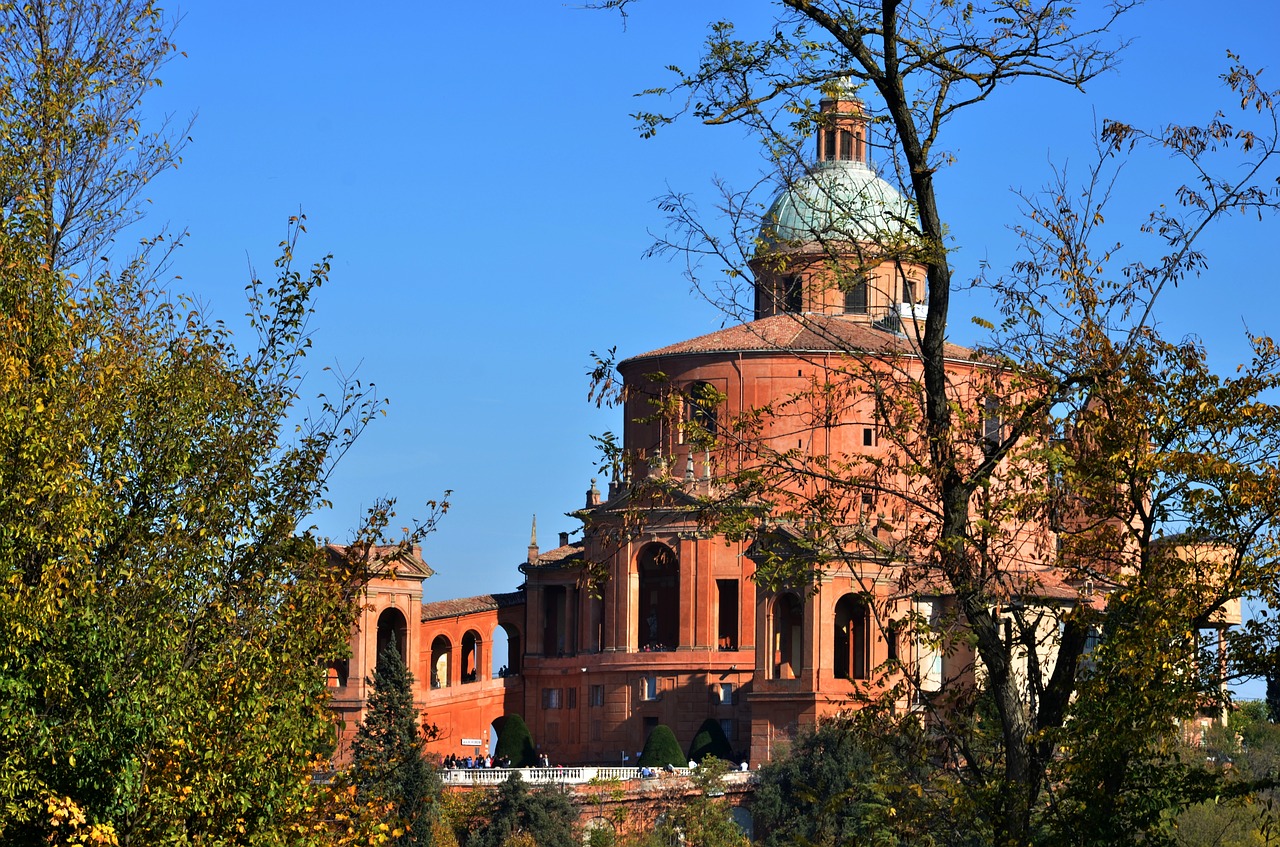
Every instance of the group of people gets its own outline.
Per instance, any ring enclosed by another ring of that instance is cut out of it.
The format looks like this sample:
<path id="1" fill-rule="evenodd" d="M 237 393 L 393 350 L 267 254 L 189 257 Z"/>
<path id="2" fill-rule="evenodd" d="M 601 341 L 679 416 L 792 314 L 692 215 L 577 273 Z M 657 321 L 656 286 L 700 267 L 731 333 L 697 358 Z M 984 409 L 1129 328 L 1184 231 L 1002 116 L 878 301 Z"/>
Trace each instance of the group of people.
<path id="1" fill-rule="evenodd" d="M 638 776 L 643 779 L 655 778 L 659 775 L 658 771 L 648 766 L 640 766 L 638 769 Z M 744 759 L 738 764 L 738 769 L 744 773 L 750 770 L 748 760 Z M 668 774 L 675 774 L 675 768 L 669 763 L 662 767 L 662 771 Z M 688 768 L 692 770 L 698 768 L 698 762 L 691 759 L 688 764 Z M 641 757 L 641 753 L 637 753 L 637 759 Z"/>
<path id="2" fill-rule="evenodd" d="M 442 767 L 446 769 L 460 769 L 512 768 L 512 763 L 507 755 L 496 757 L 491 755 L 478 753 L 461 757 L 451 753 L 442 761 Z M 535 767 L 546 768 L 551 767 L 549 756 L 545 753 L 540 753 L 538 757 L 538 761 Z"/>
<path id="3" fill-rule="evenodd" d="M 462 758 L 452 753 L 444 759 L 442 766 L 446 769 L 473 769 L 496 768 L 509 768 L 512 764 L 507 756 L 495 757 L 491 755 L 477 753 L 476 755 L 468 755 Z"/>

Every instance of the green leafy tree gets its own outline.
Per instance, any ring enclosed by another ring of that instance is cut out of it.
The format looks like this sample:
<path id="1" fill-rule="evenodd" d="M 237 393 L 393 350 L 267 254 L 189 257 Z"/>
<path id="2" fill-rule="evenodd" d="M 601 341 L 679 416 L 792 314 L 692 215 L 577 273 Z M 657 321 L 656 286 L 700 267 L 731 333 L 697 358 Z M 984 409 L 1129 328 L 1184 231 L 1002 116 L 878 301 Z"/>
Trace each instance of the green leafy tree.
<path id="1" fill-rule="evenodd" d="M 1224 772 L 1224 791 L 1184 810 L 1176 817 L 1173 826 L 1174 841 L 1181 847 L 1248 847 L 1274 842 L 1278 819 L 1277 790 L 1272 786 L 1260 792 L 1238 790 L 1275 774 L 1280 763 L 1280 730 L 1268 720 L 1268 704 L 1264 701 L 1254 700 L 1241 702 L 1231 715 L 1227 727 L 1216 725 L 1208 728 L 1201 738 L 1191 738 L 1192 745 L 1182 751 L 1186 758 L 1198 767 Z"/>
<path id="2" fill-rule="evenodd" d="M 294 400 L 311 293 L 328 272 L 323 262 L 304 275 L 293 269 L 290 243 L 273 286 L 253 285 L 252 316 L 260 335 L 249 354 L 238 353 L 224 330 L 147 286 L 136 266 L 73 297 L 71 280 L 43 262 L 44 244 L 25 238 L 17 215 L 0 235 L 0 383 L 10 401 L 0 418 L 0 580 L 0 809 L 0 837 L 12 843 L 37 843 L 64 833 L 65 821 L 83 818 L 83 829 L 112 834 L 122 843 L 190 839 L 222 844 L 246 832 L 283 833 L 305 825 L 318 801 L 310 774 L 330 756 L 336 736 L 322 666 L 345 655 L 369 548 L 389 512 L 381 506 L 345 560 L 330 562 L 316 539 L 296 528 L 322 502 L 328 469 L 377 406 L 362 393 L 344 394 L 291 443 L 280 437 Z"/>
<path id="3" fill-rule="evenodd" d="M 654 831 L 645 843 L 660 845 L 685 844 L 701 847 L 747 847 L 751 843 L 733 818 L 722 780 L 730 768 L 728 762 L 709 756 L 691 775 L 692 793 L 681 792 L 667 807 Z"/>
<path id="4" fill-rule="evenodd" d="M 435 727 L 425 724 L 413 702 L 412 677 L 393 639 L 381 652 L 369 683 L 371 692 L 366 707 L 366 713 L 352 742 L 352 758 L 349 777 L 356 787 L 358 799 L 387 804 L 392 818 L 403 832 L 396 843 L 415 847 L 434 844 L 433 833 L 440 813 L 439 801 L 443 786 L 438 774 L 423 755 L 424 737 L 435 736 Z"/>
<path id="5" fill-rule="evenodd" d="M 506 757 L 511 763 L 511 767 L 536 767 L 538 758 L 528 726 L 519 714 L 514 713 L 504 716 L 499 732 L 499 738 L 493 755 L 498 758 Z"/>
<path id="6" fill-rule="evenodd" d="M 782 755 L 758 770 L 759 783 L 750 801 L 759 843 L 772 847 L 790 844 L 834 845 L 860 843 L 878 844 L 977 845 L 990 843 L 989 836 L 981 833 L 979 824 L 962 816 L 958 783 L 930 753 L 931 740 L 914 718 L 895 720 L 868 711 L 824 720 L 799 736 Z"/>
<path id="7" fill-rule="evenodd" d="M 779 403 L 718 422 L 717 448 L 748 461 L 719 468 L 718 486 L 701 503 L 705 523 L 733 539 L 756 541 L 758 583 L 801 591 L 831 571 L 890 581 L 909 592 L 926 584 L 946 598 L 937 615 L 900 615 L 895 592 L 874 596 L 871 616 L 886 638 L 905 638 L 973 659 L 943 691 L 922 690 L 915 675 L 881 668 L 885 705 L 911 700 L 926 709 L 967 803 L 995 843 L 1017 845 L 1043 840 L 1117 842 L 1166 837 L 1172 813 L 1218 791 L 1222 779 L 1173 758 L 1178 720 L 1223 702 L 1225 676 L 1260 674 L 1273 665 L 1276 619 L 1263 617 L 1226 636 L 1222 654 L 1195 633 L 1222 628 L 1240 595 L 1274 608 L 1280 586 L 1280 501 L 1269 481 L 1280 472 L 1279 409 L 1270 401 L 1280 383 L 1280 357 L 1271 338 L 1251 337 L 1253 354 L 1231 378 L 1215 374 L 1199 341 L 1162 339 L 1156 324 L 1161 293 L 1190 281 L 1206 267 L 1201 238 L 1221 218 L 1276 210 L 1277 96 L 1233 56 L 1223 78 L 1237 114 L 1147 131 L 1116 120 L 1103 121 L 1097 159 L 1079 186 L 1062 177 L 1026 201 L 1030 219 L 1017 229 L 1024 253 L 1003 273 L 987 271 L 975 283 L 993 292 L 998 312 L 977 322 L 991 334 L 967 371 L 950 359 L 952 260 L 941 195 L 948 123 L 1029 78 L 1080 88 L 1115 65 L 1124 40 L 1113 31 L 1132 2 L 1087 11 L 1056 0 L 904 3 L 869 0 L 781 0 L 782 13 L 755 39 L 725 20 L 712 23 L 700 61 L 654 92 L 675 97 L 675 113 L 641 113 L 641 131 L 651 135 L 682 115 L 754 132 L 777 169 L 766 190 L 820 178 L 804 150 L 835 126 L 813 99 L 864 103 L 881 167 L 906 199 L 877 222 L 859 214 L 866 198 L 825 193 L 831 218 L 793 240 L 778 235 L 762 197 L 727 189 L 716 205 L 728 220 L 708 223 L 685 194 L 672 194 L 662 204 L 673 229 L 653 249 L 685 251 L 694 284 L 735 315 L 750 315 L 752 285 L 793 271 L 798 250 L 813 250 L 814 283 L 849 294 L 875 269 L 921 270 L 927 319 L 902 324 L 903 353 L 891 362 L 851 346 L 831 374 Z M 803 455 L 762 435 L 817 410 L 847 410 L 850 397 L 865 397 L 879 434 L 877 455 Z M 1171 191 L 1135 222 L 1142 237 L 1117 249 L 1110 204 L 1122 163 L 1149 150 L 1176 170 Z M 874 496 L 892 547 L 889 569 L 873 575 L 856 543 L 864 494 Z M 632 473 L 632 502 L 652 502 L 675 480 Z M 1079 593 L 1075 603 L 1046 603 L 1042 567 Z M 723 261 L 727 274 L 702 279 L 700 259 Z M 779 524 L 795 529 L 778 550 L 768 545 Z M 595 370 L 602 388 L 614 387 L 605 361 Z M 606 442 L 606 456 L 633 462 Z M 631 0 L 596 4 L 629 11 Z"/>
<path id="8" fill-rule="evenodd" d="M 708 717 L 699 728 L 692 741 L 688 753 L 688 759 L 700 763 L 709 756 L 727 761 L 731 759 L 733 754 L 732 747 L 718 720 Z"/>
<path id="9" fill-rule="evenodd" d="M 135 219 L 146 180 L 176 162 L 179 143 L 143 129 L 138 105 L 172 50 L 169 24 L 150 2 L 0 2 L 0 388 L 8 399 L 0 418 L 0 774 L 0 841 L 7 843 L 150 843 L 339 842 L 373 834 L 362 811 L 340 830 L 324 823 L 346 797 L 311 778 L 332 754 L 335 738 L 323 666 L 344 656 L 371 552 L 391 514 L 389 502 L 376 506 L 344 558 L 332 562 L 306 527 L 306 517 L 326 504 L 326 482 L 335 462 L 378 410 L 378 400 L 357 383 L 342 385 L 308 418 L 296 410 L 313 293 L 329 276 L 327 258 L 307 268 L 293 259 L 302 220 L 294 220 L 268 283 L 254 277 L 248 288 L 251 343 L 238 347 L 225 328 L 175 292 L 161 289 L 144 257 L 100 262 L 113 235 Z"/>
<path id="10" fill-rule="evenodd" d="M 672 730 L 664 724 L 659 724 L 649 734 L 637 763 L 639 767 L 659 768 L 669 765 L 676 767 L 685 767 L 688 760 L 684 757 L 683 752 Z"/>
<path id="11" fill-rule="evenodd" d="M 576 832 L 577 811 L 571 800 L 551 785 L 531 791 L 518 772 L 513 772 L 507 781 L 489 795 L 481 810 L 481 824 L 466 841 L 467 847 L 503 847 L 523 841 L 541 847 L 576 847 L 581 843 Z"/>
<path id="12" fill-rule="evenodd" d="M 158 73 L 175 54 L 172 20 L 151 0 L 38 0 L 0 3 L 0 122 L 6 131 L 0 136 L 0 212 L 25 216 L 29 239 L 40 245 L 40 257 L 56 268 L 78 268 L 84 278 L 92 275 L 109 252 L 112 236 L 122 227 L 139 219 L 145 202 L 143 190 L 149 179 L 179 164 L 189 125 L 141 121 L 140 106 L 148 92 L 160 84 Z"/>

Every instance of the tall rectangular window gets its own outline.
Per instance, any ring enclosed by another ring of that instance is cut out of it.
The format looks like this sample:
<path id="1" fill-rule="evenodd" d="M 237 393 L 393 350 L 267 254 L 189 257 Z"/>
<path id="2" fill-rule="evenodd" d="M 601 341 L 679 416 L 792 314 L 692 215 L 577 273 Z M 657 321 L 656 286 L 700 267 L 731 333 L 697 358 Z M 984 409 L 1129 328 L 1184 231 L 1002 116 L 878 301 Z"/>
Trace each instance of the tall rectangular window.
<path id="1" fill-rule="evenodd" d="M 1000 412 L 1000 404 L 998 398 L 991 396 L 984 398 L 982 412 L 983 438 L 986 447 L 991 448 L 997 446 L 1002 440 L 1002 422 Z"/>
<path id="2" fill-rule="evenodd" d="M 718 684 L 718 700 L 720 704 L 726 705 L 730 705 L 734 703 L 733 684 L 728 682 Z"/>
<path id="3" fill-rule="evenodd" d="M 799 313 L 803 311 L 803 302 L 804 288 L 803 277 L 799 275 L 792 275 L 785 278 L 784 283 L 784 311 L 791 313 Z"/>
<path id="4" fill-rule="evenodd" d="M 852 160 L 853 156 L 853 141 L 852 134 L 846 131 L 839 131 L 839 158 L 844 161 Z"/>
<path id="5" fill-rule="evenodd" d="M 717 645 L 720 650 L 738 650 L 738 636 L 739 590 L 738 581 L 731 579 L 725 580 L 717 579 L 716 583 L 718 611 L 718 640 Z"/>
<path id="6" fill-rule="evenodd" d="M 603 684 L 591 685 L 589 691 L 589 707 L 600 707 L 604 705 L 605 693 L 605 688 Z"/>
<path id="7" fill-rule="evenodd" d="M 640 684 L 640 699 L 644 701 L 658 700 L 658 689 L 657 676 L 652 674 L 641 677 Z"/>
<path id="8" fill-rule="evenodd" d="M 543 592 L 543 616 L 544 620 L 543 639 L 543 655 L 550 656 L 565 655 L 566 651 L 571 649 L 567 642 L 568 630 L 565 619 L 566 603 L 566 586 L 547 586 Z"/>
<path id="9" fill-rule="evenodd" d="M 844 312 L 848 314 L 866 314 L 868 310 L 867 285 L 866 280 L 859 280 L 851 285 L 844 293 Z"/>
<path id="10" fill-rule="evenodd" d="M 562 708 L 562 704 L 563 690 L 558 688 L 542 688 L 542 708 L 545 710 L 553 710 Z"/>
<path id="11" fill-rule="evenodd" d="M 822 131 L 823 150 L 820 156 L 820 160 L 831 161 L 836 160 L 837 154 L 837 133 L 835 129 L 827 129 Z"/>

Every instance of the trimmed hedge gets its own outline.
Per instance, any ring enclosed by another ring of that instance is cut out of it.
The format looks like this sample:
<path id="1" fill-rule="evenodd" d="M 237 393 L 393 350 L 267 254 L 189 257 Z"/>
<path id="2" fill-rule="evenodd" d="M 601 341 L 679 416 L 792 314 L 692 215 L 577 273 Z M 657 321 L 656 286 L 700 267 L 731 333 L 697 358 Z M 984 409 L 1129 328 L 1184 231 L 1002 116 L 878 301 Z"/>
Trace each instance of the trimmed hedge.
<path id="1" fill-rule="evenodd" d="M 713 718 L 707 718 L 699 728 L 693 739 L 688 752 L 688 759 L 701 763 L 704 758 L 711 756 L 727 761 L 731 760 L 733 753 L 732 748 L 719 722 Z"/>
<path id="2" fill-rule="evenodd" d="M 666 725 L 660 724 L 649 734 L 637 765 L 641 767 L 661 768 L 669 764 L 675 767 L 684 767 L 687 763 L 682 750 L 672 730 Z"/>
<path id="3" fill-rule="evenodd" d="M 513 713 L 505 717 L 499 732 L 499 738 L 494 753 L 494 758 L 509 757 L 512 767 L 532 767 L 537 765 L 537 754 L 528 727 L 520 715 Z"/>

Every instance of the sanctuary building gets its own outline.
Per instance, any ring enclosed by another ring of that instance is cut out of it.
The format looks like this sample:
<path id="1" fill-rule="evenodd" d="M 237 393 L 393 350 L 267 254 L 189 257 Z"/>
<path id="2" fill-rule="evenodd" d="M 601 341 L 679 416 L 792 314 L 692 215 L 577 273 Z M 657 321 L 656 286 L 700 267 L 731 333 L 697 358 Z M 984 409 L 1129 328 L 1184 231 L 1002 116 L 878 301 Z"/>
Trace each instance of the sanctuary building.
<path id="1" fill-rule="evenodd" d="M 798 728 L 875 698 L 912 710 L 949 685 L 972 685 L 979 668 L 971 647 L 912 634 L 950 614 L 949 597 L 930 582 L 904 578 L 902 564 L 919 555 L 929 516 L 914 505 L 910 439 L 886 438 L 886 398 L 920 380 L 919 339 L 928 319 L 925 268 L 911 261 L 912 206 L 869 165 L 867 123 L 860 103 L 850 94 L 823 99 L 816 160 L 782 190 L 767 215 L 754 261 L 754 320 L 631 357 L 620 364 L 624 419 L 617 474 L 601 491 L 594 481 L 573 515 L 583 522 L 583 537 L 543 550 L 533 533 L 519 591 L 437 602 L 423 598 L 423 581 L 431 571 L 421 559 L 382 569 L 369 584 L 349 663 L 331 672 L 332 700 L 353 733 L 366 697 L 365 681 L 384 645 L 394 638 L 416 679 L 415 699 L 439 731 L 429 750 L 462 756 L 492 752 L 505 715 L 521 714 L 537 746 L 553 763 L 615 765 L 633 761 L 654 726 L 668 724 L 684 746 L 708 717 L 719 723 L 737 758 L 762 763 Z M 1009 597 L 1058 609 L 1097 602 L 1094 586 L 1061 578 L 1055 570 L 1055 527 L 1033 523 L 1004 528 L 1018 584 L 1007 586 Z M 958 346 L 945 351 L 959 404 L 979 409 L 1000 378 L 998 367 Z M 706 518 L 711 503 L 725 503 L 755 520 L 740 532 Z M 999 416 L 976 414 L 974 450 L 1001 436 Z M 1053 637 L 1053 615 L 1047 615 L 1045 640 Z M 749 496 L 738 493 L 753 479 L 759 483 Z"/>

